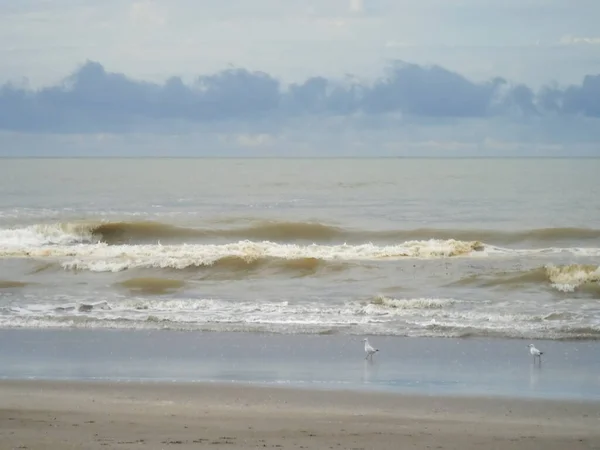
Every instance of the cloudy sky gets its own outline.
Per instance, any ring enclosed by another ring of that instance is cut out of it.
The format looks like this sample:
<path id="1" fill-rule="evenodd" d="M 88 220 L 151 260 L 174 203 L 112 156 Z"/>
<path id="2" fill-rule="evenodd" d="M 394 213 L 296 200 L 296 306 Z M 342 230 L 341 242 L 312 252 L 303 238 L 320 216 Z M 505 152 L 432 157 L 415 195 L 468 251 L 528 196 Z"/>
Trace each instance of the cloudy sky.
<path id="1" fill-rule="evenodd" d="M 200 0 L 0 0 L 0 155 L 362 155 L 600 155 L 600 1 L 593 0 L 223 0 L 219 2 Z"/>

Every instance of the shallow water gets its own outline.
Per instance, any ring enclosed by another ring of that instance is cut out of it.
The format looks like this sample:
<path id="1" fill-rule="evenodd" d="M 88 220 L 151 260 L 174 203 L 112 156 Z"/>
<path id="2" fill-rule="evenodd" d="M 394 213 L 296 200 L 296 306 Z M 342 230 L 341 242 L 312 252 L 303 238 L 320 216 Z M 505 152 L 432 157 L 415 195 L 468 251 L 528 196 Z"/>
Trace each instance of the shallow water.
<path id="1" fill-rule="evenodd" d="M 565 342 L 549 341 L 537 344 L 544 353 L 541 364 L 532 360 L 525 341 L 503 339 L 459 339 L 405 338 L 393 336 L 371 338 L 371 343 L 380 349 L 371 362 L 364 359 L 363 345 L 360 338 L 341 335 L 290 335 L 249 333 L 197 333 L 166 331 L 98 330 L 0 330 L 0 342 L 11 344 L 0 346 L 0 378 L 70 379 L 89 380 L 199 382 L 227 382 L 278 385 L 324 389 L 374 390 L 402 393 L 526 397 L 591 400 L 600 401 L 600 346 L 590 341 Z"/>
<path id="2" fill-rule="evenodd" d="M 243 331 L 314 334 L 333 333 L 414 336 L 472 336 L 559 339 L 598 339 L 600 335 L 600 180 L 600 159 L 576 160 L 287 159 L 106 159 L 96 160 L 48 159 L 2 160 L 0 166 L 0 327 L 53 327 Z"/>

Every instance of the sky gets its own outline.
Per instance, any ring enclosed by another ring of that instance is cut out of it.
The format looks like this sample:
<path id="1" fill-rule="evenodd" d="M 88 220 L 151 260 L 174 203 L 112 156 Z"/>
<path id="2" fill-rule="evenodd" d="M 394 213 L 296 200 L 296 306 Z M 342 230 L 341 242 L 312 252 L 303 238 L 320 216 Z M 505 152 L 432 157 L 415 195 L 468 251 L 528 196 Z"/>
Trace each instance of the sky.
<path id="1" fill-rule="evenodd" d="M 420 156 L 600 156 L 600 2 L 596 0 L 224 0 L 215 3 L 204 0 L 0 0 L 0 156 L 157 156 Z"/>

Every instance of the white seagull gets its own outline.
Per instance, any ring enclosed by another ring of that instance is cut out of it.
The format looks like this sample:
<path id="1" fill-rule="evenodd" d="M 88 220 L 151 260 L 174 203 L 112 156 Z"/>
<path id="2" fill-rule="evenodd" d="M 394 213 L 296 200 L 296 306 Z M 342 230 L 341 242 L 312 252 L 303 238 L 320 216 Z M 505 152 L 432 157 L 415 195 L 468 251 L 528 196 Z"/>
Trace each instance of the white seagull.
<path id="1" fill-rule="evenodd" d="M 533 344 L 529 344 L 528 346 L 530 351 L 530 353 L 533 357 L 535 362 L 535 357 L 539 358 L 540 363 L 541 361 L 541 356 L 543 353 L 543 352 L 536 348 Z"/>
<path id="2" fill-rule="evenodd" d="M 364 347 L 366 355 L 365 359 L 372 359 L 373 355 L 374 354 L 380 350 L 371 346 L 368 340 L 368 338 L 364 338 L 363 341 L 364 343 Z"/>

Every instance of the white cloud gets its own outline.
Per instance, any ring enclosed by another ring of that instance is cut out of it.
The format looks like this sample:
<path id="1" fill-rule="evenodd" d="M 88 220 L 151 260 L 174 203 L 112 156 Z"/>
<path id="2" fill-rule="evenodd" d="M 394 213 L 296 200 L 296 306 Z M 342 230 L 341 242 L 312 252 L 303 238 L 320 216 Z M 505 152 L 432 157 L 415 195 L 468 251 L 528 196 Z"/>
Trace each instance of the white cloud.
<path id="1" fill-rule="evenodd" d="M 600 45 L 600 37 L 578 37 L 570 35 L 566 35 L 561 38 L 560 43 L 564 45 L 576 45 L 581 44 L 596 45 Z"/>

